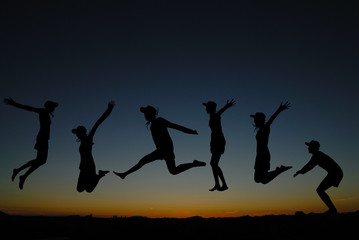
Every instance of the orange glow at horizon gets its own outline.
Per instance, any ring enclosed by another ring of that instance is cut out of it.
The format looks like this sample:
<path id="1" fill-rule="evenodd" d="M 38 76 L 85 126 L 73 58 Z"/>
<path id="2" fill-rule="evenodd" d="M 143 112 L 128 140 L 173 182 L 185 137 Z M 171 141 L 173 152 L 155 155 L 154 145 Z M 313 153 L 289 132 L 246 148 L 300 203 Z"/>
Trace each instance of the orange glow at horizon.
<path id="1" fill-rule="evenodd" d="M 218 218 L 250 216 L 279 215 L 292 215 L 299 211 L 306 213 L 315 212 L 313 213 L 318 213 L 326 211 L 325 206 L 318 201 L 314 203 L 309 203 L 298 208 L 293 205 L 283 206 L 279 205 L 270 207 L 249 206 L 235 207 L 232 206 L 224 207 L 203 206 L 199 207 L 163 206 L 156 206 L 152 207 L 143 205 L 142 206 L 130 205 L 121 207 L 109 205 L 107 206 L 96 206 L 74 205 L 70 207 L 63 205 L 51 206 L 51 204 L 44 206 L 22 206 L 12 207 L 10 206 L 0 209 L 8 214 L 17 215 L 34 215 L 57 216 L 65 216 L 76 215 L 85 216 L 92 215 L 95 217 L 103 217 L 107 218 L 116 217 L 129 217 L 138 216 L 152 218 L 186 218 L 195 216 L 199 216 L 205 218 L 209 218 L 213 217 Z M 347 202 L 339 200 L 335 202 L 339 212 L 351 212 L 359 210 L 358 202 Z"/>

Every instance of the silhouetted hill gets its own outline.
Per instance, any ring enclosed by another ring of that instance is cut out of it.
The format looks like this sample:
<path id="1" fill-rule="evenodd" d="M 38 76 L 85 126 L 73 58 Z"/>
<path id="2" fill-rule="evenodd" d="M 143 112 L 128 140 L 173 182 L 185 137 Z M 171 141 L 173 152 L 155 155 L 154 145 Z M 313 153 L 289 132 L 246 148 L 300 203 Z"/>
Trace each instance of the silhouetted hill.
<path id="1" fill-rule="evenodd" d="M 4 217 L 8 216 L 8 214 L 2 211 L 0 211 L 0 217 Z"/>
<path id="2" fill-rule="evenodd" d="M 270 215 L 261 217 L 251 217 L 247 216 L 235 218 L 207 218 L 195 217 L 183 219 L 163 218 L 154 219 L 142 217 L 117 218 L 111 218 L 81 217 L 77 215 L 68 217 L 26 216 L 12 216 L 10 215 L 5 218 L 0 218 L 0 224 L 4 230 L 2 232 L 3 236 L 12 236 L 8 239 L 122 239 L 125 237 L 137 238 L 176 239 L 227 239 L 231 238 L 242 239 L 262 239 L 266 238 L 275 239 L 322 239 L 326 238 L 335 239 L 348 239 L 357 234 L 357 224 L 359 221 L 359 211 L 356 212 L 339 214 L 334 216 L 319 214 L 274 215 Z"/>

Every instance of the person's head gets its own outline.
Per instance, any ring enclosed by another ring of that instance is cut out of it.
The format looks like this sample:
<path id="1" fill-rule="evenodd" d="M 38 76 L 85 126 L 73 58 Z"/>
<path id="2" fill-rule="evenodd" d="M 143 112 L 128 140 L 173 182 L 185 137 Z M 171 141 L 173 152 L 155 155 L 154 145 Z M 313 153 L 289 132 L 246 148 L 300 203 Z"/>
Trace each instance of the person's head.
<path id="1" fill-rule="evenodd" d="M 143 114 L 144 112 L 145 119 L 150 122 L 154 120 L 157 116 L 158 112 L 158 110 L 157 110 L 152 106 L 148 106 L 146 107 L 141 107 L 140 110 Z"/>
<path id="2" fill-rule="evenodd" d="M 46 101 L 44 105 L 45 109 L 48 113 L 53 113 L 56 107 L 58 107 L 59 104 L 56 102 L 54 102 L 49 100 L 47 101 Z"/>
<path id="3" fill-rule="evenodd" d="M 308 152 L 310 153 L 314 153 L 318 151 L 319 151 L 320 145 L 320 143 L 318 141 L 312 140 L 309 142 L 305 142 L 305 143 L 308 147 Z"/>
<path id="4" fill-rule="evenodd" d="M 256 112 L 258 113 L 253 114 L 255 115 L 251 114 L 250 117 L 252 117 L 254 119 L 254 123 L 256 128 L 262 127 L 265 123 L 265 118 L 266 118 L 265 114 L 261 112 Z"/>
<path id="5" fill-rule="evenodd" d="M 75 134 L 76 134 L 77 138 L 81 141 L 83 139 L 87 136 L 87 131 L 85 127 L 83 126 L 78 126 L 77 128 L 73 129 L 72 128 L 72 133 Z"/>
<path id="6" fill-rule="evenodd" d="M 206 108 L 206 112 L 209 114 L 215 113 L 216 111 L 217 104 L 216 103 L 212 101 L 208 101 L 207 103 L 202 103 Z"/>

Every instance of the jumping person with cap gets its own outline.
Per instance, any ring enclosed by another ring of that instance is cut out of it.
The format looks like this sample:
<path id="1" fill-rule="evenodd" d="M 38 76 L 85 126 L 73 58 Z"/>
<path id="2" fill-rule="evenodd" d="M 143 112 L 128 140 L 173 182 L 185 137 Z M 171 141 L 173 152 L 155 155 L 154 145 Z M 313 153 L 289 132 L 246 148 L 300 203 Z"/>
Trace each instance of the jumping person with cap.
<path id="1" fill-rule="evenodd" d="M 122 173 L 114 172 L 115 174 L 123 179 L 128 175 L 138 170 L 145 165 L 156 160 L 165 160 L 168 169 L 171 174 L 176 175 L 189 169 L 195 167 L 205 166 L 207 163 L 195 160 L 191 163 L 187 163 L 176 166 L 175 159 L 173 143 L 168 131 L 168 128 L 172 128 L 185 133 L 189 134 L 193 134 L 198 135 L 197 131 L 189 129 L 185 127 L 172 123 L 161 117 L 157 117 L 158 111 L 152 106 L 148 106 L 146 107 L 141 107 L 140 110 L 144 115 L 144 116 L 147 121 L 146 126 L 150 125 L 151 134 L 153 139 L 156 146 L 156 150 L 149 154 L 145 156 L 134 166 L 127 171 Z"/>
<path id="2" fill-rule="evenodd" d="M 46 163 L 48 155 L 48 142 L 50 138 L 50 134 L 51 116 L 53 117 L 53 113 L 56 107 L 58 107 L 58 103 L 51 101 L 46 101 L 43 108 L 37 108 L 15 102 L 12 98 L 5 98 L 4 101 L 7 104 L 15 107 L 39 114 L 40 128 L 36 139 L 36 143 L 34 147 L 37 151 L 37 155 L 35 159 L 31 160 L 23 165 L 19 168 L 13 169 L 12 180 L 13 182 L 18 173 L 27 168 L 28 168 L 24 175 L 19 177 L 19 188 L 23 189 L 25 181 L 30 174 L 42 165 Z"/>
<path id="3" fill-rule="evenodd" d="M 295 173 L 293 177 L 295 177 L 299 174 L 304 174 L 313 169 L 317 165 L 324 169 L 328 173 L 326 177 L 321 182 L 316 190 L 319 196 L 329 209 L 329 210 L 324 213 L 333 214 L 337 214 L 337 210 L 328 195 L 325 191 L 331 187 L 338 187 L 343 177 L 343 172 L 339 165 L 330 157 L 319 150 L 321 144 L 317 141 L 312 140 L 312 141 L 304 143 L 308 146 L 308 152 L 312 154 L 310 161 L 300 170 Z"/>
<path id="4" fill-rule="evenodd" d="M 213 174 L 215 182 L 215 184 L 213 188 L 208 191 L 213 191 L 217 190 L 220 191 L 224 191 L 228 189 L 223 173 L 221 169 L 218 164 L 221 156 L 225 150 L 225 146 L 226 142 L 222 131 L 221 120 L 221 116 L 224 111 L 231 107 L 235 105 L 236 103 L 234 99 L 230 100 L 232 101 L 227 101 L 224 107 L 217 112 L 216 111 L 217 104 L 213 101 L 209 101 L 203 104 L 206 108 L 206 112 L 210 115 L 209 126 L 211 130 L 211 135 L 210 150 L 212 155 L 210 164 L 211 164 Z M 220 186 L 219 179 L 222 181 L 222 186 Z"/>
<path id="5" fill-rule="evenodd" d="M 71 131 L 76 135 L 78 139 L 81 143 L 79 149 L 81 160 L 79 168 L 80 172 L 77 185 L 77 191 L 81 192 L 85 191 L 90 193 L 95 189 L 100 179 L 106 175 L 109 171 L 98 170 L 100 171 L 96 175 L 96 168 L 92 154 L 93 138 L 96 131 L 99 126 L 110 114 L 115 104 L 113 101 L 108 103 L 108 108 L 103 114 L 96 122 L 88 134 L 84 126 L 79 126 Z"/>
<path id="6" fill-rule="evenodd" d="M 289 166 L 283 166 L 277 167 L 274 171 L 270 171 L 270 153 L 268 148 L 268 144 L 270 131 L 270 127 L 276 117 L 283 111 L 290 108 L 290 102 L 282 102 L 277 110 L 270 118 L 266 123 L 265 119 L 266 117 L 264 113 L 258 112 L 254 115 L 250 115 L 254 120 L 254 124 L 257 130 L 256 138 L 257 144 L 257 153 L 255 163 L 255 171 L 254 178 L 255 182 L 259 183 L 266 184 L 270 182 L 280 174 L 293 167 Z"/>

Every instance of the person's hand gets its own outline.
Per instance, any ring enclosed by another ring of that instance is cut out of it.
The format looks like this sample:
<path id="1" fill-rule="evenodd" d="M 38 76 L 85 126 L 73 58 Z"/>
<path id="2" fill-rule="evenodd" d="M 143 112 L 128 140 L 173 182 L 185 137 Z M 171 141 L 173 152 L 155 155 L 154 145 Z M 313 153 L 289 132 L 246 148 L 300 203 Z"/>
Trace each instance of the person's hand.
<path id="1" fill-rule="evenodd" d="M 111 109 L 115 106 L 115 102 L 114 101 L 110 101 L 108 104 L 108 108 L 112 108 Z"/>
<path id="2" fill-rule="evenodd" d="M 228 101 L 230 100 L 227 100 L 226 107 L 228 108 L 233 106 L 237 103 L 236 102 L 233 98 L 232 100 Z"/>
<path id="3" fill-rule="evenodd" d="M 14 105 L 15 103 L 15 101 L 11 98 L 4 98 L 4 103 L 10 105 Z"/>
<path id="4" fill-rule="evenodd" d="M 279 110 L 282 111 L 283 111 L 290 108 L 291 107 L 290 102 L 286 101 L 284 104 L 282 101 L 279 107 Z"/>

